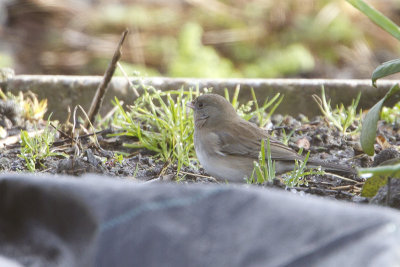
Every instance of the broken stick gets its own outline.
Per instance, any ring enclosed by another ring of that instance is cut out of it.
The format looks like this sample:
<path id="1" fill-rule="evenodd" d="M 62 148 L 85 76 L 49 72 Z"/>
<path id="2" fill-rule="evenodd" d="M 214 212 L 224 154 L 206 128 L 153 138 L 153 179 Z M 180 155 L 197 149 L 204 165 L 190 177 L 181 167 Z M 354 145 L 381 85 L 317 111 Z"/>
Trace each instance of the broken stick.
<path id="1" fill-rule="evenodd" d="M 84 126 L 86 129 L 89 125 L 89 121 L 92 122 L 99 111 L 101 106 L 110 81 L 115 71 L 118 62 L 122 54 L 121 48 L 128 33 L 128 28 L 122 34 L 120 41 L 109 65 L 108 66 L 103 78 L 96 91 L 96 93 L 92 101 L 88 114 L 88 120 L 85 121 Z"/>

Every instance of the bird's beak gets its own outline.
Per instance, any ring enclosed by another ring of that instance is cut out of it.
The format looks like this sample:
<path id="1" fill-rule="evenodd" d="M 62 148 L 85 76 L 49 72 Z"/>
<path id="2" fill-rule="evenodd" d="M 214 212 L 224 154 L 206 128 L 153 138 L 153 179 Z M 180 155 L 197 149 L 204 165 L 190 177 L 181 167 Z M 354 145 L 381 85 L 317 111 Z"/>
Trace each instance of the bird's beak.
<path id="1" fill-rule="evenodd" d="M 192 102 L 188 102 L 186 106 L 192 109 L 195 109 L 195 104 L 194 106 L 193 100 Z"/>

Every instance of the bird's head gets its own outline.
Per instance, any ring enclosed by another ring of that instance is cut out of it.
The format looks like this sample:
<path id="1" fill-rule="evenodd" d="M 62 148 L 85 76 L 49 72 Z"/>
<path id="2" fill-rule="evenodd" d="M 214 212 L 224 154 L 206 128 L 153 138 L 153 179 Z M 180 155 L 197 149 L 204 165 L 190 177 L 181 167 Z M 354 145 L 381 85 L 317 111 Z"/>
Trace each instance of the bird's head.
<path id="1" fill-rule="evenodd" d="M 219 95 L 215 94 L 205 94 L 198 97 L 187 105 L 194 110 L 194 119 L 196 126 L 202 126 L 205 124 L 210 127 L 222 124 L 225 122 L 233 120 L 238 116 L 232 105 L 223 97 Z"/>

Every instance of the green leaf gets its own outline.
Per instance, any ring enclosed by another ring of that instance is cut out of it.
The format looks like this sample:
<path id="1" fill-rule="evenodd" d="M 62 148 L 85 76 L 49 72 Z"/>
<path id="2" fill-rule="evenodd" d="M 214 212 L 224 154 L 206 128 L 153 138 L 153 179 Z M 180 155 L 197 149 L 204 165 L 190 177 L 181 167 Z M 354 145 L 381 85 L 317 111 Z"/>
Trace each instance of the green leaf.
<path id="1" fill-rule="evenodd" d="M 376 81 L 381 78 L 400 72 L 400 59 L 396 59 L 384 63 L 377 67 L 374 71 L 372 75 L 372 80 L 373 86 L 377 87 L 376 86 Z"/>
<path id="2" fill-rule="evenodd" d="M 392 165 L 387 165 L 375 167 L 367 168 L 361 168 L 357 171 L 361 177 L 367 177 L 365 178 L 379 176 L 384 176 L 394 178 L 398 178 L 400 179 L 400 163 Z"/>
<path id="3" fill-rule="evenodd" d="M 395 178 L 400 178 L 400 164 L 396 164 L 394 165 L 381 166 L 370 168 L 362 168 L 358 170 L 360 176 L 368 178 L 363 187 L 361 195 L 365 197 L 371 197 L 375 196 L 378 191 L 380 187 L 386 185 L 388 177 Z"/>
<path id="4" fill-rule="evenodd" d="M 379 119 L 381 109 L 385 100 L 397 91 L 400 90 L 399 84 L 395 84 L 384 97 L 371 108 L 363 120 L 361 133 L 360 140 L 362 148 L 364 152 L 371 156 L 374 155 L 374 146 L 376 134 L 377 127 L 377 123 Z"/>
<path id="5" fill-rule="evenodd" d="M 387 177 L 380 176 L 376 176 L 366 180 L 366 181 L 362 189 L 361 196 L 366 197 L 372 197 L 376 195 L 379 189 L 380 188 L 385 185 L 386 185 L 387 181 Z"/>
<path id="6" fill-rule="evenodd" d="M 400 28 L 392 21 L 387 17 L 377 10 L 362 0 L 347 0 L 347 3 L 348 2 L 358 9 L 364 14 L 368 17 L 376 24 L 394 37 L 399 40 L 400 40 Z"/>

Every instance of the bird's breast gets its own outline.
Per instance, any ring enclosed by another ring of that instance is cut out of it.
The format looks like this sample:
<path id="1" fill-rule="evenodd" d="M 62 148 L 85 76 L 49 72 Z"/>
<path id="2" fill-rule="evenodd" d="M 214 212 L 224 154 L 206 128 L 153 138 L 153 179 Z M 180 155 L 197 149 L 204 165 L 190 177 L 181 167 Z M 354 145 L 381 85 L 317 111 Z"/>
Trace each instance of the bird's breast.
<path id="1" fill-rule="evenodd" d="M 199 134 L 195 132 L 194 139 L 195 149 L 197 157 L 201 164 L 207 172 L 209 174 L 214 177 L 224 181 L 226 180 L 230 182 L 244 182 L 244 178 L 246 177 L 250 178 L 252 172 L 253 166 L 253 159 L 243 157 L 228 155 L 225 154 L 220 151 L 217 136 L 212 134 L 205 135 L 201 134 L 199 137 Z"/>

